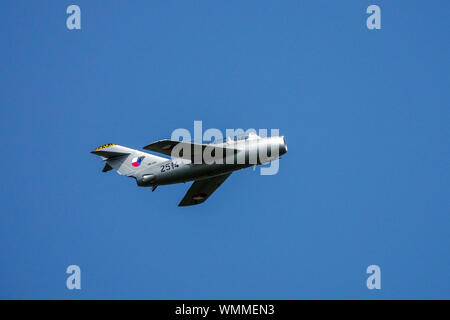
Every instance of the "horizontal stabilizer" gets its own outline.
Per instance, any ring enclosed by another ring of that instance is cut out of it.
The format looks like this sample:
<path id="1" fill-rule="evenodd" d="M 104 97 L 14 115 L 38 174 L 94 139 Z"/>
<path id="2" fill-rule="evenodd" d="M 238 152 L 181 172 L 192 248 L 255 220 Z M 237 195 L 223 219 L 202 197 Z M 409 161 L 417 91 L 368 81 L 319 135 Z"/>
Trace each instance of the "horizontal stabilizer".
<path id="1" fill-rule="evenodd" d="M 124 175 L 132 177 L 136 177 L 142 169 L 150 165 L 167 161 L 167 159 L 137 150 L 114 144 L 107 144 L 97 148 L 90 153 L 101 157 L 106 162 L 102 172 L 106 172 L 112 169 L 116 170 L 120 175 Z"/>
<path id="2" fill-rule="evenodd" d="M 129 153 L 122 152 L 106 151 L 92 151 L 91 153 L 96 155 L 101 156 L 105 158 L 112 158 L 127 155 L 131 154 Z"/>
<path id="3" fill-rule="evenodd" d="M 97 148 L 93 151 L 90 153 L 106 158 L 112 158 L 127 155 L 129 155 L 131 152 L 125 148 L 115 144 L 107 144 Z"/>
<path id="4" fill-rule="evenodd" d="M 113 169 L 108 163 L 106 163 L 102 171 L 103 172 L 107 172 Z"/>

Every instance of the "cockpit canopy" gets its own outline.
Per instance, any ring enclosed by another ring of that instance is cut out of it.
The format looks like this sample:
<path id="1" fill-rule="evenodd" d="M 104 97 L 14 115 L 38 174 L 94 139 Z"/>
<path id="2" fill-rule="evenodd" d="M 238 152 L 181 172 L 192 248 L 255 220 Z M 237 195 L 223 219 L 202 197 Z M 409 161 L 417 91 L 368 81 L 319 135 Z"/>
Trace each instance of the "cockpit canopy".
<path id="1" fill-rule="evenodd" d="M 259 139 L 260 137 L 254 132 L 248 132 L 250 133 L 239 134 L 231 136 L 227 136 L 226 138 L 220 139 L 215 140 L 212 144 L 218 144 L 234 142 L 245 140 Z"/>

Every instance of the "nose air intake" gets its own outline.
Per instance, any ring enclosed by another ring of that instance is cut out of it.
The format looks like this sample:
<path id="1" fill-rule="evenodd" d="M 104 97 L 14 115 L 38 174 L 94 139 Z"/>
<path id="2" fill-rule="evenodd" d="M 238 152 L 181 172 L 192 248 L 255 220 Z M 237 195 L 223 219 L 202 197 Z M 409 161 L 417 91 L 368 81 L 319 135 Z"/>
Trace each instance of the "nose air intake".
<path id="1" fill-rule="evenodd" d="M 286 153 L 288 150 L 286 141 L 284 135 L 283 138 L 284 152 L 282 153 Z"/>

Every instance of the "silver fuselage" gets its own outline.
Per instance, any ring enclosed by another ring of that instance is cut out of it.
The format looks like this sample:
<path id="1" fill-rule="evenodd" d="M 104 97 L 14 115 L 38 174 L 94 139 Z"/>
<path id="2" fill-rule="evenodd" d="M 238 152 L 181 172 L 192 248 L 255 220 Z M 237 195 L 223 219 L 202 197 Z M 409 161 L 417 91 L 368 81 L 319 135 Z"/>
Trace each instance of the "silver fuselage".
<path id="1" fill-rule="evenodd" d="M 213 145 L 219 147 L 232 147 L 239 150 L 239 153 L 226 156 L 221 161 L 217 161 L 210 163 L 194 163 L 189 160 L 178 158 L 168 159 L 167 161 L 153 164 L 149 163 L 137 172 L 135 177 L 138 185 L 144 187 L 173 184 L 195 180 L 199 180 L 216 176 L 257 165 L 264 164 L 277 159 L 282 155 L 287 152 L 287 146 L 284 137 L 275 137 L 259 138 L 258 139 L 235 141 L 230 141 Z"/>

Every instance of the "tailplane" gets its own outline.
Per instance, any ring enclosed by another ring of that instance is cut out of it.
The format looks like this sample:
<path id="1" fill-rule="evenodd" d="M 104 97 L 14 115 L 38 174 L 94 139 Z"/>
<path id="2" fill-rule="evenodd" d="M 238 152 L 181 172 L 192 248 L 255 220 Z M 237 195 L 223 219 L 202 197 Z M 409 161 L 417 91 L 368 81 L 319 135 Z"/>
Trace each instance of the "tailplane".
<path id="1" fill-rule="evenodd" d="M 134 177 L 143 167 L 144 163 L 146 168 L 147 166 L 166 161 L 167 159 L 137 150 L 114 144 L 106 144 L 95 149 L 92 153 L 101 157 L 106 163 L 102 171 L 106 172 L 112 169 L 116 170 L 119 174 Z"/>

